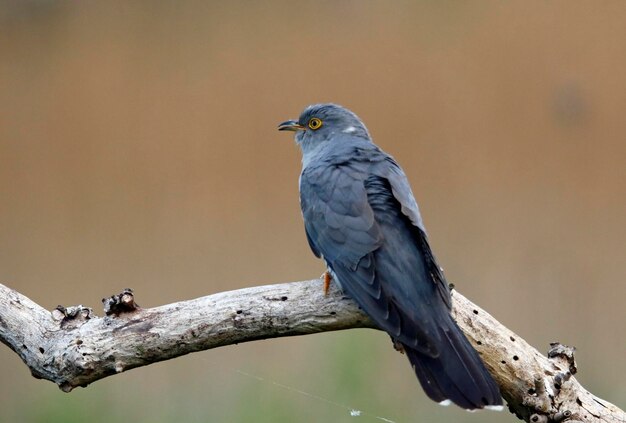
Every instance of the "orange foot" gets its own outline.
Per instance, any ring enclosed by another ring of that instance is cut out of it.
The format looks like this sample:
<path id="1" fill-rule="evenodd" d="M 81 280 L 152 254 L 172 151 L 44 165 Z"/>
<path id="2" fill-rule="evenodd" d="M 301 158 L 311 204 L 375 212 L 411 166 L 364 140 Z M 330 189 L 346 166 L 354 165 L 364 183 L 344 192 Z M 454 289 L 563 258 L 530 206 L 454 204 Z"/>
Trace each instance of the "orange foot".
<path id="1" fill-rule="evenodd" d="M 332 277 L 329 271 L 325 271 L 322 275 L 321 278 L 323 278 L 323 280 L 324 286 L 323 284 L 324 295 L 327 296 L 329 290 Z"/>

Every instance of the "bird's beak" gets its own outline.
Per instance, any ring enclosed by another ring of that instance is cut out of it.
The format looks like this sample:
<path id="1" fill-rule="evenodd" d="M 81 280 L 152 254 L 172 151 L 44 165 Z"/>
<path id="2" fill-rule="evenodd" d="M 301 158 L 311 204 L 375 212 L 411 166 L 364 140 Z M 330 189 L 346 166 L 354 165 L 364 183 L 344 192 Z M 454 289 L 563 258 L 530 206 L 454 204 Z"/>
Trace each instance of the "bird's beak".
<path id="1" fill-rule="evenodd" d="M 305 130 L 304 126 L 300 125 L 297 121 L 293 120 L 288 120 L 278 125 L 278 130 L 281 131 L 301 131 Z"/>

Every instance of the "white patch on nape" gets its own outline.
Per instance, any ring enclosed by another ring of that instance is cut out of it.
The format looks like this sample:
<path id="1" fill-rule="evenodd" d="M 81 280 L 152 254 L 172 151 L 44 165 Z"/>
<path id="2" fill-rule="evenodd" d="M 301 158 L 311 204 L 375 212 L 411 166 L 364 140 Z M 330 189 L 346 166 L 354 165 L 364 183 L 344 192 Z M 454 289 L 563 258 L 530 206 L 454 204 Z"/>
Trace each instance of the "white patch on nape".
<path id="1" fill-rule="evenodd" d="M 344 133 L 352 133 L 356 132 L 357 129 L 353 126 L 349 126 L 342 131 Z"/>
<path id="2" fill-rule="evenodd" d="M 446 407 L 452 404 L 452 401 L 449 399 L 445 399 L 447 400 L 444 400 L 438 403 L 438 404 L 442 406 L 446 406 Z"/>
<path id="3" fill-rule="evenodd" d="M 503 405 L 488 405 L 484 407 L 486 410 L 497 411 L 501 411 L 505 408 L 504 407 Z"/>

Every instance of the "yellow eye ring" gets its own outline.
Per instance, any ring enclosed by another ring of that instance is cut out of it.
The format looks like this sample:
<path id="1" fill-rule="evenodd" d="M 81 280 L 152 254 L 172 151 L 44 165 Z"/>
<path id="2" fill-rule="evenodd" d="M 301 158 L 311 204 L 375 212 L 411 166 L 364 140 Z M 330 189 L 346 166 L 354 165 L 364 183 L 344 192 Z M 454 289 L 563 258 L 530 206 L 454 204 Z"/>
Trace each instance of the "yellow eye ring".
<path id="1" fill-rule="evenodd" d="M 308 127 L 313 130 L 315 130 L 319 129 L 322 125 L 322 121 L 318 118 L 311 118 L 308 123 Z"/>

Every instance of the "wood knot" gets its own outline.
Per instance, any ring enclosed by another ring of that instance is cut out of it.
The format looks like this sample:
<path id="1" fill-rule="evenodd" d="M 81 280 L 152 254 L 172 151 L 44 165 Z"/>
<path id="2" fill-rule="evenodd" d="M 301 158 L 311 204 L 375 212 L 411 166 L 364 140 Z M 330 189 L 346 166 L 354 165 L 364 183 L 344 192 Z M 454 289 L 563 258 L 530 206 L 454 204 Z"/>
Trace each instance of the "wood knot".
<path id="1" fill-rule="evenodd" d="M 549 413 L 551 410 L 551 400 L 546 388 L 546 381 L 540 377 L 535 377 L 534 384 L 528 391 L 528 395 L 523 398 L 522 403 L 525 407 L 526 406 L 537 412 L 536 415 L 543 415 Z"/>
<path id="2" fill-rule="evenodd" d="M 109 316 L 113 315 L 118 316 L 123 313 L 129 313 L 140 309 L 139 305 L 135 301 L 132 289 L 128 288 L 123 290 L 120 294 L 114 295 L 108 298 L 102 299 L 105 314 Z"/>
<path id="3" fill-rule="evenodd" d="M 74 328 L 80 326 L 86 321 L 94 317 L 94 315 L 91 308 L 85 307 L 81 305 L 66 307 L 59 305 L 51 312 L 53 320 L 60 322 L 60 327 L 64 329 Z"/>
<path id="4" fill-rule="evenodd" d="M 576 374 L 577 368 L 574 355 L 575 351 L 575 347 L 571 347 L 561 344 L 557 342 L 552 342 L 554 343 L 550 343 L 550 349 L 547 354 L 548 358 L 554 360 L 559 361 L 564 364 L 572 375 Z"/>
<path id="5" fill-rule="evenodd" d="M 556 413 L 551 416 L 551 421 L 558 423 L 562 422 L 568 419 L 572 416 L 572 412 L 569 410 L 564 410 L 566 411 L 561 411 Z"/>

